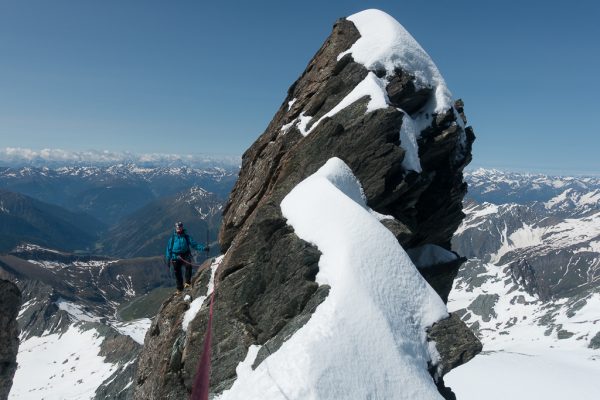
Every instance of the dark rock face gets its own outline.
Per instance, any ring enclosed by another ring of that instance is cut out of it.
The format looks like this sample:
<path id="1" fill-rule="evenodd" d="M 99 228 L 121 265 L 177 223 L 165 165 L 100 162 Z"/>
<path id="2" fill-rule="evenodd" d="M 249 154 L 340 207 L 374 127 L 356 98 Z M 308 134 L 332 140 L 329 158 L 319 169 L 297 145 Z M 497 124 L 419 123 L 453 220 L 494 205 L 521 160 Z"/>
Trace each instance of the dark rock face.
<path id="1" fill-rule="evenodd" d="M 496 317 L 496 314 L 494 310 L 494 307 L 499 298 L 498 294 L 480 294 L 467 308 L 474 313 L 482 317 L 483 321 L 488 322 L 490 321 L 492 317 Z"/>
<path id="2" fill-rule="evenodd" d="M 465 258 L 461 257 L 453 261 L 437 265 L 433 268 L 427 268 L 419 269 L 419 272 L 436 291 L 445 303 L 447 303 L 449 294 L 452 289 L 452 284 L 461 266 L 466 260 Z"/>
<path id="3" fill-rule="evenodd" d="M 592 349 L 600 349 L 600 330 L 591 340 L 588 347 Z"/>
<path id="4" fill-rule="evenodd" d="M 16 359 L 19 345 L 19 341 L 18 337 L 19 331 L 17 319 L 21 302 L 21 294 L 17 286 L 10 282 L 5 280 L 0 280 L 0 400 L 7 399 L 11 388 L 14 375 L 17 368 Z"/>
<path id="5" fill-rule="evenodd" d="M 441 361 L 437 368 L 437 372 L 441 377 L 454 368 L 459 366 L 469 361 L 482 350 L 482 346 L 470 329 L 463 323 L 459 315 L 452 313 L 449 317 L 433 325 L 428 331 L 428 337 L 432 340 L 436 342 L 436 347 L 441 357 Z"/>
<path id="6" fill-rule="evenodd" d="M 466 363 L 482 351 L 482 344 L 456 313 L 452 313 L 449 317 L 433 325 L 428 331 L 428 340 L 435 342 L 437 350 L 441 359 L 439 363 L 430 371 L 435 378 L 440 394 L 447 400 L 456 400 L 456 397 L 450 388 L 446 387 L 443 380 L 443 376 L 452 369 Z"/>
<path id="7" fill-rule="evenodd" d="M 304 73 L 288 91 L 288 96 L 263 134 L 243 155 L 241 172 L 224 211 L 224 219 L 219 239 L 223 251 L 227 250 L 238 231 L 254 210 L 263 196 L 270 188 L 270 184 L 279 166 L 281 158 L 285 152 L 296 144 L 302 137 L 297 131 L 292 135 L 286 135 L 285 140 L 277 140 L 282 126 L 294 120 L 306 107 L 308 115 L 314 115 L 328 99 L 322 89 L 332 76 L 339 76 L 341 71 L 351 64 L 352 73 L 343 74 L 350 82 L 343 82 L 340 76 L 328 88 L 330 108 L 351 91 L 353 87 L 367 75 L 367 71 L 351 61 L 351 57 L 344 57 L 338 64 L 337 55 L 346 50 L 361 36 L 351 22 L 342 20 L 335 25 L 332 33 L 308 65 Z M 297 99 L 288 111 L 288 102 Z M 336 94 L 333 89 L 342 90 Z"/>
<path id="8" fill-rule="evenodd" d="M 135 362 L 142 346 L 135 342 L 131 337 L 120 334 L 111 328 L 101 324 L 96 323 L 92 323 L 88 326 L 95 328 L 105 338 L 101 345 L 101 349 L 99 355 L 105 357 L 105 362 L 121 365 L 96 391 L 95 398 L 99 400 L 106 399 L 124 400 L 132 398 L 133 384 L 130 385 L 134 378 L 135 370 Z"/>
<path id="9" fill-rule="evenodd" d="M 537 275 L 535 270 L 526 259 L 520 259 L 509 266 L 509 270 L 512 277 L 519 285 L 525 289 L 528 294 L 532 295 L 536 295 L 543 301 L 549 300 L 551 296 L 550 293 L 550 289 L 544 280 Z"/>
<path id="10" fill-rule="evenodd" d="M 328 287 L 320 288 L 315 281 L 320 253 L 316 248 L 298 238 L 281 214 L 280 203 L 293 187 L 320 168 L 330 157 L 338 157 L 348 165 L 362 184 L 369 207 L 382 214 L 393 216 L 386 224 L 406 249 L 430 243 L 449 249 L 451 237 L 463 218 L 462 199 L 467 190 L 461 172 L 471 159 L 470 152 L 474 136 L 470 127 L 463 131 L 459 124 L 454 110 L 433 117 L 432 125 L 424 131 L 418 143 L 423 172 L 405 171 L 402 165 L 405 154 L 399 135 L 404 113 L 395 107 L 405 107 L 408 113 L 418 111 L 432 94 L 430 89 L 416 90 L 404 71 L 396 71 L 386 89 L 393 106 L 366 113 L 367 95 L 328 119 L 324 118 L 306 137 L 291 123 L 308 114 L 316 121 L 332 109 L 366 77 L 370 71 L 347 55 L 338 61 L 337 56 L 351 46 L 360 36 L 353 23 L 341 19 L 334 25 L 333 32 L 308 65 L 307 69 L 288 91 L 288 96 L 265 131 L 245 153 L 239 178 L 224 211 L 222 228 L 219 237 L 222 250 L 227 252 L 217 274 L 218 290 L 214 309 L 211 384 L 211 393 L 216 394 L 230 387 L 236 377 L 235 368 L 244 358 L 251 344 L 263 345 L 264 353 L 258 355 L 255 366 L 304 324 L 327 295 Z M 205 304 L 186 332 L 181 329 L 181 318 L 188 305 L 175 298 L 166 302 L 149 332 L 138 366 L 135 395 L 138 399 L 180 398 L 189 394 L 200 354 L 209 311 Z M 436 273 L 433 269 L 428 279 L 436 283 L 442 295 L 451 287 L 455 269 L 453 265 Z M 207 272 L 196 277 L 196 287 L 207 278 Z"/>

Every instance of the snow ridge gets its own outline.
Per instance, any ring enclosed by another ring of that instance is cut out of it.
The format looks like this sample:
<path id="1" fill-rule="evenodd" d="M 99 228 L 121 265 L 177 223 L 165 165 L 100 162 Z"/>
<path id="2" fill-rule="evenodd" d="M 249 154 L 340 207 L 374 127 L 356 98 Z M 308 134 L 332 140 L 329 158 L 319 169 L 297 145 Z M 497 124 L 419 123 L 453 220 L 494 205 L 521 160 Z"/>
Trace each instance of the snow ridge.
<path id="1" fill-rule="evenodd" d="M 446 307 L 440 298 L 421 276 L 393 235 L 370 212 L 363 199 L 361 186 L 347 165 L 338 158 L 332 158 L 318 171 L 295 187 L 281 203 L 281 211 L 300 238 L 316 245 L 322 253 L 316 282 L 331 286 L 329 294 L 307 323 L 255 369 L 250 368 L 257 353 L 257 347 L 250 347 L 246 360 L 237 367 L 238 378 L 231 389 L 223 393 L 220 399 L 246 398 L 253 399 L 343 399 L 390 398 L 398 399 L 441 398 L 427 370 L 428 362 L 432 360 L 424 329 L 447 315 Z"/>

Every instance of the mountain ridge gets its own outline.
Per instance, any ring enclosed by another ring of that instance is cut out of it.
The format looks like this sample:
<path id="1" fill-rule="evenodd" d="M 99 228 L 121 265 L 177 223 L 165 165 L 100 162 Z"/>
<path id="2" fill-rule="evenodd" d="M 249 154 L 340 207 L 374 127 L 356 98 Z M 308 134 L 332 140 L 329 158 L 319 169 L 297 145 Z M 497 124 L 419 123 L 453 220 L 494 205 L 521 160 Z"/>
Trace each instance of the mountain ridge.
<path id="1" fill-rule="evenodd" d="M 0 252 L 8 251 L 22 242 L 32 242 L 38 245 L 61 248 L 65 250 L 89 250 L 100 234 L 107 227 L 102 223 L 91 216 L 81 212 L 72 212 L 58 206 L 46 203 L 24 195 L 0 189 Z"/>

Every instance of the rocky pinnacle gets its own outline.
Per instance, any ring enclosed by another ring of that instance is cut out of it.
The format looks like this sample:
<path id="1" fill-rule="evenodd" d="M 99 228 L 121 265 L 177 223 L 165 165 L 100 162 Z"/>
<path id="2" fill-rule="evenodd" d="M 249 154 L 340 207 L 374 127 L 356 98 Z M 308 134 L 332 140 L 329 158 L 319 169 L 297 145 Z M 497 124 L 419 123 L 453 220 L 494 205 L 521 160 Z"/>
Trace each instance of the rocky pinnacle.
<path id="1" fill-rule="evenodd" d="M 457 102 L 445 112 L 431 116 L 431 122 L 421 133 L 418 143 L 421 172 L 406 170 L 403 165 L 406 151 L 399 138 L 404 115 L 419 113 L 434 95 L 432 88 L 416 86 L 410 72 L 397 69 L 386 77 L 388 106 L 367 113 L 368 95 L 360 98 L 331 117 L 320 119 L 338 104 L 372 72 L 382 78 L 387 71 L 371 71 L 347 54 L 338 61 L 338 55 L 349 49 L 361 36 L 352 21 L 340 19 L 298 80 L 288 89 L 288 95 L 264 132 L 244 154 L 240 174 L 225 209 L 219 238 L 224 257 L 217 276 L 219 286 L 215 303 L 212 354 L 211 393 L 217 394 L 230 387 L 236 378 L 236 367 L 246 356 L 249 346 L 255 344 L 262 346 L 254 364 L 255 368 L 308 321 L 317 306 L 327 297 L 329 288 L 315 283 L 321 253 L 313 246 L 297 237 L 282 215 L 280 205 L 282 200 L 297 184 L 320 168 L 329 158 L 338 157 L 349 166 L 362 185 L 368 206 L 379 213 L 389 216 L 384 222 L 405 249 L 433 243 L 449 250 L 452 235 L 463 219 L 462 201 L 467 189 L 461 170 L 471 161 L 472 128 L 465 126 L 462 102 Z M 135 384 L 135 399 L 182 398 L 189 395 L 201 349 L 209 311 L 205 304 L 185 332 L 181 326 L 182 315 L 188 305 L 172 297 L 164 305 L 149 332 L 140 358 Z M 460 262 L 436 276 L 432 272 L 428 278 L 444 291 L 450 288 Z M 196 288 L 205 287 L 208 272 L 195 277 Z M 437 332 L 451 342 L 452 323 Z M 302 124 L 305 116 L 311 116 L 310 134 L 304 135 Z M 445 367 L 460 364 L 453 358 Z"/>

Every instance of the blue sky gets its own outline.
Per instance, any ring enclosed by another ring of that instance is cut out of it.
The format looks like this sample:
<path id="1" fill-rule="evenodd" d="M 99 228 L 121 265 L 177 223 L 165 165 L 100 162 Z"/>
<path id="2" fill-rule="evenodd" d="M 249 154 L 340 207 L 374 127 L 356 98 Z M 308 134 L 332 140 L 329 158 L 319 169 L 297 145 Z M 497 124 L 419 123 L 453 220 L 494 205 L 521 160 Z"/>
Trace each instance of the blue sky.
<path id="1" fill-rule="evenodd" d="M 0 147 L 52 148 L 144 152 L 240 154 L 260 135 L 283 100 L 287 90 L 328 35 L 336 19 L 367 8 L 380 8 L 395 17 L 421 44 L 437 64 L 455 97 L 464 99 L 466 113 L 477 134 L 473 165 L 533 171 L 594 173 L 600 172 L 600 133 L 597 125 L 600 63 L 600 6 L 593 1 L 554 2 L 550 1 L 406 1 L 269 1 L 237 2 L 168 1 L 0 0 Z"/>

